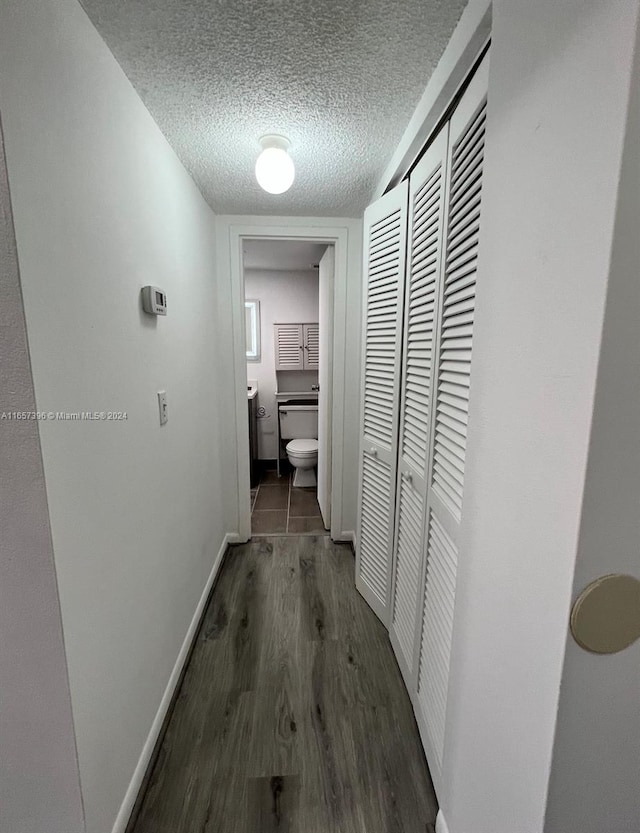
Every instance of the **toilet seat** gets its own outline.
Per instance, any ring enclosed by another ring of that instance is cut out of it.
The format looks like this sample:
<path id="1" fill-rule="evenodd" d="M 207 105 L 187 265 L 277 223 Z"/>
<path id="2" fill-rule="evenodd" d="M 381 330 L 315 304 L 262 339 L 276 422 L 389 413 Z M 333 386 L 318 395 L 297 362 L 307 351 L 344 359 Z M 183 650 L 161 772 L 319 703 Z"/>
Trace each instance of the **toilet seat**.
<path id="1" fill-rule="evenodd" d="M 310 457 L 318 453 L 318 439 L 294 439 L 289 442 L 286 447 L 286 452 L 289 454 L 294 454 L 299 457 Z"/>

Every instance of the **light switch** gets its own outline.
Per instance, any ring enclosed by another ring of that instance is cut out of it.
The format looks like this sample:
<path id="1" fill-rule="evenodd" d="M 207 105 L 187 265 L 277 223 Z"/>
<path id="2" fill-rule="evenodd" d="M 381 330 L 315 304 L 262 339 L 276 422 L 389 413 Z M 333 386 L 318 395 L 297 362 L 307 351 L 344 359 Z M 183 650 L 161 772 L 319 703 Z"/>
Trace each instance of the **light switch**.
<path id="1" fill-rule="evenodd" d="M 158 395 L 159 414 L 160 418 L 160 424 L 163 425 L 168 421 L 168 416 L 167 395 L 165 391 L 159 391 L 157 395 Z"/>

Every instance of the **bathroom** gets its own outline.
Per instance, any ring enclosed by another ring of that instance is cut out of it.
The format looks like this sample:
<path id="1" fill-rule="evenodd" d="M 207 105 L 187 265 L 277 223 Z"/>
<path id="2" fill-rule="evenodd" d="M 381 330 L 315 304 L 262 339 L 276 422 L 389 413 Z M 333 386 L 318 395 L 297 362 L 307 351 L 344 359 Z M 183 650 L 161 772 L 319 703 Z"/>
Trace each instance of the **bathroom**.
<path id="1" fill-rule="evenodd" d="M 247 387 L 250 443 L 251 491 L 251 529 L 253 535 L 326 534 L 330 524 L 330 418 L 332 306 L 334 247 L 320 242 L 267 239 L 255 240 L 243 240 Z"/>

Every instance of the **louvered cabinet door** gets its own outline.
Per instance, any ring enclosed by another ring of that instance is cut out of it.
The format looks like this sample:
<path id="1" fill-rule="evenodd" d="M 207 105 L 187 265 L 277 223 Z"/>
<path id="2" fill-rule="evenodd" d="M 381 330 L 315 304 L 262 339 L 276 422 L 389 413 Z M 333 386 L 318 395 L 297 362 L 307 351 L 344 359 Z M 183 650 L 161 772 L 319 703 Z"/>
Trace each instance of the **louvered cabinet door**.
<path id="1" fill-rule="evenodd" d="M 437 314 L 436 357 L 434 380 L 432 431 L 428 480 L 426 522 L 426 558 L 422 585 L 420 634 L 416 644 L 418 672 L 414 706 L 436 790 L 441 774 L 445 734 L 460 528 L 464 504 L 464 482 L 474 317 L 484 149 L 488 60 L 486 56 L 450 119 L 443 271 Z"/>
<path id="2" fill-rule="evenodd" d="M 434 365 L 435 313 L 442 268 L 442 248 L 448 129 L 446 124 L 411 174 L 409 185 L 408 263 L 405 294 L 403 340 L 403 365 L 400 391 L 401 407 L 399 447 L 399 476 L 397 480 L 395 537 L 390 636 L 393 647 L 408 690 L 414 691 L 416 683 L 416 644 L 417 624 L 420 613 L 420 583 L 423 572 L 424 547 L 424 517 L 426 505 L 428 459 Z"/>
<path id="3" fill-rule="evenodd" d="M 274 324 L 275 370 L 302 370 L 304 367 L 304 358 L 303 329 L 301 324 Z"/>
<path id="4" fill-rule="evenodd" d="M 360 460 L 360 487 L 356 555 L 356 586 L 377 615 L 388 625 L 392 577 L 391 570 L 395 508 L 401 343 L 405 265 L 408 185 L 403 182 L 367 209 L 364 220 L 364 290 L 362 410 Z"/>
<path id="5" fill-rule="evenodd" d="M 303 324 L 304 363 L 304 369 L 313 370 L 317 370 L 319 366 L 319 325 L 316 323 Z"/>

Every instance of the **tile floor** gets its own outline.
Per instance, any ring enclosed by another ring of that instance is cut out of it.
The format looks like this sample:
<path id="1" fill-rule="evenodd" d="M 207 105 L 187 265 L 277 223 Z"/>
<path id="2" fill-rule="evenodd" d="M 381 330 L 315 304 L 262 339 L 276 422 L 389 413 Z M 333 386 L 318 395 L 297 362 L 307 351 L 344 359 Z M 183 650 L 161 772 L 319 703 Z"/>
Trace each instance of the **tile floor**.
<path id="1" fill-rule="evenodd" d="M 293 474 L 285 473 L 279 478 L 274 470 L 267 470 L 263 474 L 257 488 L 251 490 L 252 512 L 251 523 L 252 535 L 313 534 L 326 534 L 316 497 L 316 490 L 312 488 L 297 488 L 292 485 Z"/>

